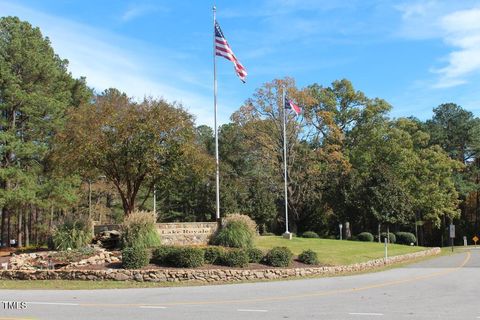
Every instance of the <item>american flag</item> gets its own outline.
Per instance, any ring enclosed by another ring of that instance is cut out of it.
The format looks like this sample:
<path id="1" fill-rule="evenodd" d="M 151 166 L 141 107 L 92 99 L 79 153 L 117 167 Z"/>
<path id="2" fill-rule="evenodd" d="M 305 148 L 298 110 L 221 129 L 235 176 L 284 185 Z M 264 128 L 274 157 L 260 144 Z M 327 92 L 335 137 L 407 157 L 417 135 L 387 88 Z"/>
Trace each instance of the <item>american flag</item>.
<path id="1" fill-rule="evenodd" d="M 301 108 L 297 105 L 290 99 L 289 100 L 286 96 L 285 101 L 285 109 L 291 109 L 295 112 L 297 116 L 301 113 Z"/>
<path id="2" fill-rule="evenodd" d="M 223 57 L 229 60 L 234 64 L 234 68 L 237 75 L 241 81 L 245 83 L 247 72 L 243 65 L 238 61 L 228 43 L 218 23 L 215 20 L 215 55 Z"/>

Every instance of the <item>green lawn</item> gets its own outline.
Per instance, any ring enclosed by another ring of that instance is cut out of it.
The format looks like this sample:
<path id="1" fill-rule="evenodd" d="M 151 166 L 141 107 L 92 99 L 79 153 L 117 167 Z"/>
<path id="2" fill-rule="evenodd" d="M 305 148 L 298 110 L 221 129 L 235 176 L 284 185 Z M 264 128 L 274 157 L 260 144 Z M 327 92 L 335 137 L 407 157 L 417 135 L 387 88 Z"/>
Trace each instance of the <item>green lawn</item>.
<path id="1" fill-rule="evenodd" d="M 336 240 L 303 238 L 295 237 L 291 240 L 285 239 L 279 236 L 259 236 L 255 242 L 255 246 L 263 250 L 267 250 L 277 246 L 284 246 L 289 248 L 296 255 L 307 249 L 317 252 L 321 264 L 334 265 L 343 265 L 356 263 L 384 257 L 384 244 L 380 244 L 376 242 L 345 241 Z M 421 247 L 390 244 L 388 247 L 388 255 L 393 256 L 425 250 L 427 248 Z"/>

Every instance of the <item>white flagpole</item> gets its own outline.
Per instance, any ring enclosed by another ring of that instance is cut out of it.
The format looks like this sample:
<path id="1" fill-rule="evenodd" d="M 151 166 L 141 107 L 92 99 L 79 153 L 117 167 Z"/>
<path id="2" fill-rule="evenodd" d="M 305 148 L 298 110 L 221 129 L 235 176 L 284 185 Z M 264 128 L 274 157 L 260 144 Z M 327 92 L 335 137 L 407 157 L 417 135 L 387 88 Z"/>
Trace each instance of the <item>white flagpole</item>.
<path id="1" fill-rule="evenodd" d="M 217 7 L 213 6 L 213 58 L 214 80 L 214 121 L 215 143 L 215 153 L 216 187 L 216 219 L 219 223 L 220 219 L 220 195 L 219 174 L 219 161 L 218 138 L 217 115 L 217 90 L 216 67 L 216 59 L 215 38 L 216 8 Z"/>
<path id="2" fill-rule="evenodd" d="M 291 235 L 289 231 L 288 222 L 288 202 L 287 169 L 287 152 L 286 148 L 287 144 L 286 139 L 286 107 L 285 103 L 286 97 L 286 91 L 284 86 L 283 89 L 282 93 L 283 117 L 283 148 L 284 170 L 284 175 L 285 209 L 285 226 L 286 230 L 284 236 L 286 238 L 291 238 Z"/>

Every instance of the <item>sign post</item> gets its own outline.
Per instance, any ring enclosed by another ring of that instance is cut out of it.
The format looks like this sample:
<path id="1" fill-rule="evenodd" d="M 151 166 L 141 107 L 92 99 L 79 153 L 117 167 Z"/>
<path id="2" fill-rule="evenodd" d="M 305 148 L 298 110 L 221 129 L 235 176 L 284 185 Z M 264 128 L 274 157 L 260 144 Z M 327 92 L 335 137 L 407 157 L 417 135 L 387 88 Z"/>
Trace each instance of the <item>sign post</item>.
<path id="1" fill-rule="evenodd" d="M 342 230 L 343 228 L 343 224 L 341 222 L 339 225 L 339 229 L 340 235 L 339 239 L 342 240 L 343 236 L 343 232 Z"/>
<path id="2" fill-rule="evenodd" d="M 471 239 L 474 241 L 475 248 L 476 248 L 477 242 L 479 239 L 476 235 Z"/>
<path id="3" fill-rule="evenodd" d="M 454 224 L 450 224 L 449 231 L 451 243 L 452 253 L 454 250 L 454 246 L 455 230 L 455 226 Z"/>
<path id="4" fill-rule="evenodd" d="M 384 256 L 385 262 L 384 262 L 386 266 L 388 259 L 388 240 L 386 237 L 384 240 Z"/>

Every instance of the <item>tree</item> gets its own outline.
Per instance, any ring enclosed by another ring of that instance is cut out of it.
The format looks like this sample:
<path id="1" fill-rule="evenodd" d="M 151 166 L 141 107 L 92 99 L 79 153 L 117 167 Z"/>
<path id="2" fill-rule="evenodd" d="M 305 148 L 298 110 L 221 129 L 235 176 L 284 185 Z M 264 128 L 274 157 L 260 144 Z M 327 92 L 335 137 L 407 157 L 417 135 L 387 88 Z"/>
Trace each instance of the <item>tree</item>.
<path id="1" fill-rule="evenodd" d="M 434 115 L 431 120 L 427 121 L 425 126 L 431 137 L 430 144 L 440 146 L 451 158 L 464 164 L 461 170 L 456 170 L 453 175 L 455 182 L 455 187 L 459 195 L 461 213 L 460 230 L 466 233 L 473 234 L 477 232 L 480 216 L 480 163 L 479 159 L 480 145 L 480 119 L 474 117 L 472 113 L 453 103 L 440 104 L 434 111 Z M 474 210 L 470 209 L 472 202 L 468 199 L 474 199 Z M 474 218 L 470 218 L 469 211 L 473 211 Z M 474 222 L 474 226 L 469 226 L 470 222 Z"/>
<path id="2" fill-rule="evenodd" d="M 33 28 L 29 23 L 20 21 L 17 17 L 5 17 L 0 19 L 0 108 L 1 112 L 0 123 L 0 206 L 2 207 L 1 234 L 3 245 L 10 236 L 10 220 L 12 213 L 17 212 L 17 225 L 20 242 L 23 232 L 22 220 L 27 207 L 38 204 L 38 196 L 42 183 L 41 177 L 45 170 L 45 159 L 50 150 L 52 138 L 57 130 L 63 126 L 65 113 L 68 107 L 77 103 L 85 97 L 87 91 L 83 79 L 75 80 L 67 71 L 67 61 L 61 59 L 54 53 L 48 38 L 44 38 L 38 28 Z"/>
<path id="3" fill-rule="evenodd" d="M 232 116 L 233 122 L 242 128 L 245 142 L 245 147 L 248 151 L 248 159 L 256 163 L 250 165 L 251 177 L 261 176 L 263 185 L 260 190 L 267 190 L 275 195 L 275 201 L 277 208 L 277 218 L 279 222 L 284 223 L 283 184 L 283 167 L 284 163 L 283 154 L 284 137 L 283 132 L 283 92 L 301 106 L 313 103 L 306 90 L 300 90 L 295 87 L 295 81 L 288 77 L 284 79 L 276 79 L 257 89 L 252 98 L 247 100 L 245 104 L 236 112 Z M 296 232 L 297 222 L 301 220 L 304 213 L 302 202 L 306 194 L 306 190 L 314 185 L 313 183 L 304 183 L 302 179 L 306 178 L 307 166 L 314 163 L 306 164 L 311 157 L 301 157 L 299 151 L 306 152 L 313 152 L 310 148 L 304 149 L 300 144 L 305 123 L 302 117 L 296 117 L 287 111 L 286 131 L 287 143 L 287 163 L 289 210 L 290 229 Z M 271 204 L 263 203 L 266 207 L 271 208 Z M 308 178 L 315 179 L 311 174 Z"/>
<path id="4" fill-rule="evenodd" d="M 175 175 L 185 162 L 192 162 L 191 158 L 195 156 L 195 137 L 192 116 L 178 106 L 169 104 L 163 100 L 146 99 L 140 103 L 135 102 L 125 94 L 115 89 L 110 89 L 96 97 L 93 105 L 85 104 L 69 113 L 69 122 L 65 129 L 58 137 L 64 159 L 70 163 L 77 163 L 77 168 L 83 168 L 87 170 L 94 170 L 103 175 L 114 184 L 121 198 L 124 211 L 127 215 L 133 211 L 137 205 L 136 200 L 140 188 L 146 184 L 150 191 L 156 182 Z"/>

